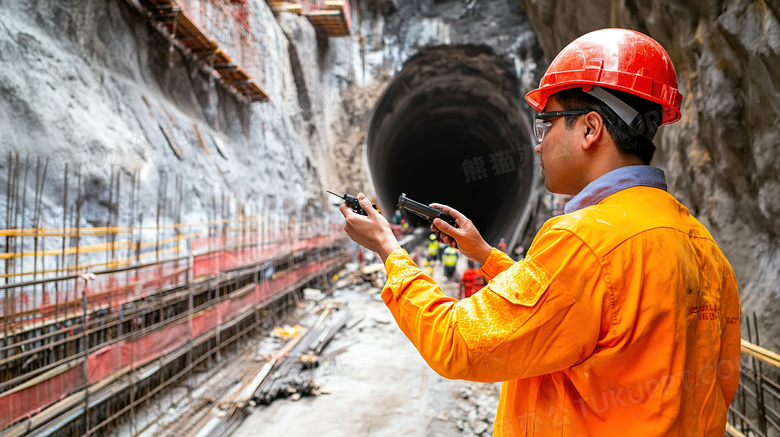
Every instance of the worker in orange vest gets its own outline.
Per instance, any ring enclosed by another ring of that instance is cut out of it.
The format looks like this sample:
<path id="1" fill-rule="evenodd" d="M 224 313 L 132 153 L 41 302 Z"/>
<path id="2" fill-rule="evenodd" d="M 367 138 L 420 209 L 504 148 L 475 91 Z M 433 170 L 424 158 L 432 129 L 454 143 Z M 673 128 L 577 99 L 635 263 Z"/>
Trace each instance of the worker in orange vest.
<path id="1" fill-rule="evenodd" d="M 728 407 L 737 391 L 740 366 L 740 305 L 734 272 L 707 229 L 667 192 L 663 170 L 649 166 L 655 147 L 652 142 L 658 126 L 679 120 L 682 99 L 669 55 L 656 41 L 641 33 L 623 29 L 600 29 L 577 38 L 558 54 L 541 80 L 540 87 L 526 94 L 526 100 L 538 113 L 535 118 L 536 148 L 548 191 L 573 196 L 562 214 L 545 222 L 522 261 L 517 262 L 487 244 L 469 219 L 452 207 L 432 204 L 456 218 L 456 228 L 437 218 L 433 224 L 444 243 L 456 245 L 465 256 L 482 264 L 481 271 L 490 282 L 473 296 L 459 301 L 442 295 L 440 287 L 421 271 L 396 242 L 385 219 L 374 211 L 365 195 L 357 196 L 369 216 L 359 216 L 342 204 L 346 231 L 353 240 L 378 253 L 385 262 L 388 280 L 381 295 L 400 327 L 432 368 L 445 377 L 503 384 L 493 436 L 623 436 L 724 436 Z"/>

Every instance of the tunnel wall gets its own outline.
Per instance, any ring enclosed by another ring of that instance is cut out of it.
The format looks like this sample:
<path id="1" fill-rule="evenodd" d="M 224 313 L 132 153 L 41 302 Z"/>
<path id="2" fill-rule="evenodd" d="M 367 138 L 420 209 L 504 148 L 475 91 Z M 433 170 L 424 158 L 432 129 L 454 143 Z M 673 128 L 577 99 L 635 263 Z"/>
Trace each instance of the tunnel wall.
<path id="1" fill-rule="evenodd" d="M 408 197 L 426 204 L 436 202 L 450 205 L 467 215 L 475 224 L 489 243 L 495 245 L 502 236 L 512 245 L 529 207 L 529 201 L 536 180 L 530 118 L 522 107 L 518 83 L 513 66 L 494 55 L 488 47 L 463 45 L 433 47 L 422 50 L 405 63 L 401 71 L 387 87 L 372 111 L 367 132 L 366 147 L 368 163 L 379 201 L 385 211 L 393 211 L 399 194 L 406 193 Z"/>

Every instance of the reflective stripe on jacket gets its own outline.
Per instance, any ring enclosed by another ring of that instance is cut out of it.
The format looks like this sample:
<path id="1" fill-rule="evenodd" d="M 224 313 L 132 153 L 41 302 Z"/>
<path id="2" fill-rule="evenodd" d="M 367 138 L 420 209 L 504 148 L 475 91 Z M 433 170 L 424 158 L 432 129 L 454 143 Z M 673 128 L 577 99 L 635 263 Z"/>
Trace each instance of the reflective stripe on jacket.
<path id="1" fill-rule="evenodd" d="M 445 377 L 485 382 L 504 381 L 494 427 L 494 436 L 644 436 L 724 436 L 727 409 L 735 394 L 739 376 L 740 336 L 740 306 L 734 272 L 707 230 L 678 201 L 661 189 L 638 186 L 613 193 L 597 204 L 549 220 L 538 233 L 524 260 L 516 262 L 495 248 L 480 271 L 491 281 L 475 295 L 459 301 L 442 294 L 439 286 L 421 272 L 401 248 L 386 259 L 388 281 L 381 295 L 401 328 L 433 369 Z"/>

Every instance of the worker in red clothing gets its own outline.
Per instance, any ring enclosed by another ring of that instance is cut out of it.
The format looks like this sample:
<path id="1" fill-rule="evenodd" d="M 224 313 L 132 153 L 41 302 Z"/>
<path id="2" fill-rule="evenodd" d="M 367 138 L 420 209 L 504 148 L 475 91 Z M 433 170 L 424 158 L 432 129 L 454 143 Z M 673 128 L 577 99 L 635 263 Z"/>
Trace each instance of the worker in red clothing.
<path id="1" fill-rule="evenodd" d="M 459 281 L 460 289 L 459 298 L 464 298 L 469 297 L 486 285 L 485 277 L 480 273 L 477 264 L 472 260 L 467 260 L 467 268 L 463 273 Z"/>
<path id="2" fill-rule="evenodd" d="M 467 258 L 477 261 L 489 283 L 473 296 L 459 301 L 442 295 L 440 287 L 421 271 L 399 247 L 385 219 L 374 211 L 365 195 L 357 196 L 369 216 L 359 216 L 343 205 L 347 232 L 353 240 L 378 253 L 385 262 L 388 280 L 381 295 L 398 324 L 433 369 L 447 377 L 487 382 L 504 381 L 494 427 L 494 436 L 624 436 L 724 436 L 728 408 L 738 387 L 740 344 L 740 305 L 734 272 L 708 231 L 667 190 L 663 171 L 649 166 L 655 147 L 652 142 L 658 126 L 679 120 L 682 99 L 669 55 L 656 41 L 641 33 L 623 29 L 602 29 L 582 36 L 565 47 L 551 63 L 538 88 L 527 94 L 526 101 L 536 110 L 535 129 L 540 163 L 548 191 L 573 196 L 562 214 L 547 221 L 536 236 L 524 259 L 516 263 L 505 254 L 488 246 L 467 216 L 448 206 L 432 204 L 455 217 L 457 228 L 437 218 L 433 224 L 444 243 L 456 245 Z"/>

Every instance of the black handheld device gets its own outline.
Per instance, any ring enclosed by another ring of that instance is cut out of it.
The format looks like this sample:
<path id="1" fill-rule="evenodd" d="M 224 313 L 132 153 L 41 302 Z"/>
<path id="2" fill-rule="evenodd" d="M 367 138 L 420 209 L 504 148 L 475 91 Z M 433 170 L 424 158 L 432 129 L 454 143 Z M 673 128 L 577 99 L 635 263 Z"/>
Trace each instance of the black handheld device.
<path id="1" fill-rule="evenodd" d="M 326 191 L 344 200 L 345 203 L 356 213 L 362 215 L 367 216 L 366 210 L 365 212 L 360 205 L 359 200 L 355 197 L 347 194 L 341 195 L 330 191 Z M 376 204 L 372 204 L 373 208 L 378 211 Z"/>
<path id="2" fill-rule="evenodd" d="M 429 206 L 413 200 L 406 197 L 405 193 L 402 193 L 399 197 L 397 207 L 400 209 L 406 210 L 423 218 L 432 223 L 435 218 L 440 218 L 452 226 L 457 227 L 455 219 L 449 214 L 441 210 L 433 208 Z"/>

